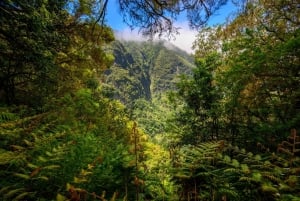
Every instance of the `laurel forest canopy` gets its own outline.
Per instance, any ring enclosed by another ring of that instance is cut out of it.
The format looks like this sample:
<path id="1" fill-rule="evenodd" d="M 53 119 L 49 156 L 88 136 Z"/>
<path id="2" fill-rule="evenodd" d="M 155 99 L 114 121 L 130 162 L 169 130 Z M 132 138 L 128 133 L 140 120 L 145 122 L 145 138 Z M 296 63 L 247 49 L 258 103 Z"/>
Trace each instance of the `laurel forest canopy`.
<path id="1" fill-rule="evenodd" d="M 135 27 L 148 36 L 176 34 L 175 21 L 183 12 L 187 17 L 190 27 L 200 30 L 194 45 L 195 51 L 193 57 L 194 65 L 190 64 L 191 56 L 175 48 L 167 49 L 164 43 L 155 44 L 148 42 L 141 43 L 116 41 L 112 29 L 105 24 L 108 5 L 108 0 L 1 0 L 0 8 L 0 199 L 5 201 L 16 200 L 48 200 L 67 201 L 100 200 L 122 201 L 165 200 L 196 201 L 237 200 L 283 201 L 300 199 L 300 138 L 298 133 L 300 129 L 300 59 L 300 19 L 299 2 L 294 0 L 259 0 L 231 1 L 240 6 L 238 12 L 224 24 L 216 27 L 207 27 L 206 23 L 210 16 L 228 1 L 224 0 L 153 0 L 149 1 L 133 0 L 118 0 L 118 5 L 125 22 L 131 27 Z M 113 91 L 121 92 L 115 97 Z"/>

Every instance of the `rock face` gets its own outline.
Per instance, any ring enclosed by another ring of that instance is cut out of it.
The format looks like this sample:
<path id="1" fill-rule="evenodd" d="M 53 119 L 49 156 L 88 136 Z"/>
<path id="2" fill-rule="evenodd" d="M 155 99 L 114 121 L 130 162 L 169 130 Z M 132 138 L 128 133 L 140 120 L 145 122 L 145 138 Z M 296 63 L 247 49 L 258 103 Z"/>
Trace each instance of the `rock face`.
<path id="1" fill-rule="evenodd" d="M 152 97 L 175 88 L 175 83 L 178 78 L 178 75 L 183 74 L 190 74 L 191 70 L 194 66 L 192 57 L 185 52 L 176 47 L 169 44 L 166 46 L 164 41 L 156 42 L 146 42 L 124 41 L 116 41 L 111 45 L 111 50 L 115 58 L 115 63 L 110 69 L 105 72 L 106 83 L 114 90 L 113 97 L 120 100 L 127 105 L 134 102 L 136 100 L 142 98 L 150 101 Z"/>

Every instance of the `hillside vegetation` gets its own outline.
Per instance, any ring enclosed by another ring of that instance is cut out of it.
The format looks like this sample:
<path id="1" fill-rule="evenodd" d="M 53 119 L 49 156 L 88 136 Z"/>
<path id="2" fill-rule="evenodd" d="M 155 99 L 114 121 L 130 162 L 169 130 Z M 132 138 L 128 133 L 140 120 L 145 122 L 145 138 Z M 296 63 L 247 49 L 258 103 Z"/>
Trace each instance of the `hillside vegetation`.
<path id="1" fill-rule="evenodd" d="M 183 51 L 169 44 L 168 49 L 165 45 L 166 41 L 148 42 L 120 41 L 114 41 L 112 44 L 111 51 L 115 58 L 114 64 L 105 72 L 106 76 L 106 83 L 110 85 L 112 89 L 115 89 L 113 96 L 120 100 L 128 106 L 130 106 L 138 99 L 144 99 L 149 101 L 154 97 L 159 95 L 167 91 L 174 90 L 176 87 L 176 83 L 180 74 L 191 74 L 192 69 L 194 66 L 193 57 L 192 57 Z"/>
<path id="2" fill-rule="evenodd" d="M 105 73 L 105 89 L 111 98 L 121 101 L 126 107 L 131 119 L 135 120 L 144 131 L 151 136 L 159 134 L 165 130 L 167 119 L 170 113 L 170 105 L 167 99 L 167 94 L 176 89 L 176 84 L 179 80 L 180 74 L 191 75 L 193 67 L 195 69 L 194 58 L 190 55 L 171 44 L 166 41 L 143 41 L 143 42 L 119 40 L 112 43 L 110 51 L 115 57 L 114 63 Z"/>

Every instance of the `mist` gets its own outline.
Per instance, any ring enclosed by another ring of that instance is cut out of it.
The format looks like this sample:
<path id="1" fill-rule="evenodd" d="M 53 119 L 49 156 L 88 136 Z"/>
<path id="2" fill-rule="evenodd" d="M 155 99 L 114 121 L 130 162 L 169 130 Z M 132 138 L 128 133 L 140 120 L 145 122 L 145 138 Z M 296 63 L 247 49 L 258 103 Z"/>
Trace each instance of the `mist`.
<path id="1" fill-rule="evenodd" d="M 157 38 L 159 37 L 154 37 L 153 41 L 159 41 L 163 40 L 164 41 L 169 41 L 164 43 L 167 49 L 174 49 L 173 45 L 185 51 L 190 54 L 194 54 L 194 50 L 192 49 L 193 43 L 195 40 L 198 32 L 194 30 L 189 29 L 188 24 L 186 23 L 177 23 L 176 22 L 175 27 L 180 27 L 178 31 L 179 33 L 172 36 L 168 38 L 169 37 L 165 37 Z M 126 28 L 120 31 L 115 31 L 115 35 L 118 40 L 135 41 L 146 41 L 150 40 L 149 38 L 145 37 L 140 33 L 136 29 L 132 30 L 130 28 Z M 172 45 L 168 44 L 171 43 Z"/>

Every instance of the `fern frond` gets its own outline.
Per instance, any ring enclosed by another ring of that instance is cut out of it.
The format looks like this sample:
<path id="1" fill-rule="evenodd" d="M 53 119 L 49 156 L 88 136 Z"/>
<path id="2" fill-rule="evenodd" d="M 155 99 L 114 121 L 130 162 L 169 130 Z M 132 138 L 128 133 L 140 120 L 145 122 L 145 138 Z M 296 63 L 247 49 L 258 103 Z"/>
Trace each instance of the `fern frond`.
<path id="1" fill-rule="evenodd" d="M 25 197 L 31 196 L 35 193 L 29 192 L 24 192 L 20 194 L 14 198 L 14 201 L 19 201 L 19 200 L 23 201 Z"/>
<path id="2" fill-rule="evenodd" d="M 182 179 L 189 179 L 192 177 L 189 175 L 175 174 L 177 175 L 174 175 L 175 178 Z"/>
<path id="3" fill-rule="evenodd" d="M 30 140 L 24 139 L 23 141 L 28 147 L 32 147 L 34 144 L 35 143 L 28 141 Z"/>
<path id="4" fill-rule="evenodd" d="M 236 168 L 228 168 L 223 171 L 226 173 L 235 173 L 240 174 L 241 172 L 241 170 Z"/>
<path id="5" fill-rule="evenodd" d="M 262 157 L 258 154 L 256 155 L 255 156 L 255 160 L 257 161 L 261 161 L 262 159 Z"/>
<path id="6" fill-rule="evenodd" d="M 6 111 L 1 111 L 0 114 L 0 123 L 2 123 L 15 120 L 19 117 L 15 114 L 7 111 Z"/>
<path id="7" fill-rule="evenodd" d="M 224 162 L 227 163 L 231 163 L 231 159 L 230 156 L 226 155 L 225 155 L 223 159 Z"/>
<path id="8" fill-rule="evenodd" d="M 251 183 L 252 182 L 256 182 L 253 178 L 249 177 L 248 177 L 243 176 L 239 178 L 239 181 L 245 181 Z"/>
<path id="9" fill-rule="evenodd" d="M 263 184 L 261 187 L 261 188 L 263 192 L 278 193 L 278 189 L 274 187 L 269 184 Z"/>
<path id="10" fill-rule="evenodd" d="M 0 150 L 0 165 L 12 164 L 12 163 L 16 162 L 21 163 L 25 162 L 26 156 L 22 153 L 20 153 L 8 151 L 1 149 Z"/>
<path id="11" fill-rule="evenodd" d="M 27 163 L 27 167 L 32 168 L 30 169 L 34 169 L 38 168 L 38 166 L 31 163 Z"/>
<path id="12" fill-rule="evenodd" d="M 254 181 L 260 182 L 262 178 L 262 176 L 260 172 L 256 172 L 252 174 L 252 179 L 253 177 Z"/>
<path id="13" fill-rule="evenodd" d="M 232 159 L 232 165 L 237 168 L 241 165 L 240 164 L 236 159 Z"/>
<path id="14" fill-rule="evenodd" d="M 43 162 L 47 162 L 48 161 L 45 157 L 39 156 L 38 157 L 38 161 Z"/>
<path id="15" fill-rule="evenodd" d="M 51 170 L 60 168 L 62 166 L 56 165 L 47 165 L 49 166 L 44 166 L 43 169 L 46 170 Z"/>
<path id="16" fill-rule="evenodd" d="M 53 153 L 51 153 L 48 151 L 45 152 L 45 153 L 48 157 L 52 157 L 53 155 Z"/>
<path id="17" fill-rule="evenodd" d="M 213 175 L 208 171 L 202 171 L 204 172 L 200 172 L 195 175 L 197 176 L 204 177 L 208 177 Z"/>
<path id="18" fill-rule="evenodd" d="M 24 148 L 24 147 L 17 145 L 10 145 L 10 146 L 13 150 L 18 152 L 23 151 L 27 148 Z"/>
<path id="19" fill-rule="evenodd" d="M 291 189 L 292 188 L 288 185 L 283 183 L 280 183 L 279 186 L 279 190 L 282 191 L 290 191 Z"/>
<path id="20" fill-rule="evenodd" d="M 235 189 L 225 188 L 220 188 L 219 190 L 218 188 L 218 193 L 221 195 L 226 195 L 228 196 L 236 199 L 239 198 L 239 194 L 238 193 Z"/>
<path id="21" fill-rule="evenodd" d="M 11 188 L 14 186 L 6 186 L 0 189 L 0 195 L 2 195 L 6 192 Z"/>
<path id="22" fill-rule="evenodd" d="M 245 173 L 247 174 L 250 173 L 250 170 L 247 164 L 241 164 L 241 170 Z"/>
<path id="23" fill-rule="evenodd" d="M 4 199 L 12 198 L 15 194 L 26 191 L 26 189 L 24 188 L 17 188 L 19 189 L 14 189 L 9 191 L 5 194 L 4 194 L 3 198 L 4 196 Z"/>
<path id="24" fill-rule="evenodd" d="M 29 178 L 30 180 L 30 176 L 25 174 L 18 173 L 14 173 L 14 176 L 16 176 L 20 178 L 28 180 Z"/>
<path id="25" fill-rule="evenodd" d="M 268 172 L 264 172 L 263 174 L 262 172 L 262 176 L 265 178 L 266 178 L 271 181 L 274 182 L 280 183 L 281 181 L 281 179 Z"/>

